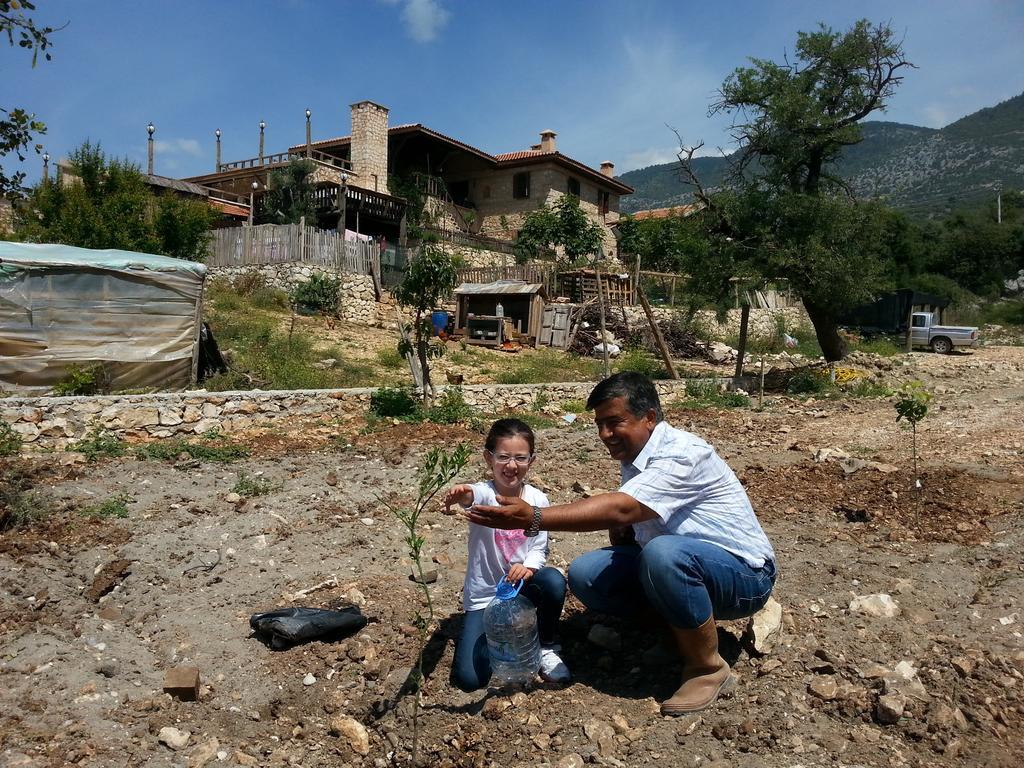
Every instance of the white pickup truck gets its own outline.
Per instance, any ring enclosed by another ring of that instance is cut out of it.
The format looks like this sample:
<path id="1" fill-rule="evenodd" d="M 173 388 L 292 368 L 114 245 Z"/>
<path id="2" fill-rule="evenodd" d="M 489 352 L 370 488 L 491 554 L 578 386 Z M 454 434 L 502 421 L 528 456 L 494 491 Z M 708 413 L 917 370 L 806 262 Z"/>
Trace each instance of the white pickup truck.
<path id="1" fill-rule="evenodd" d="M 934 352 L 942 354 L 950 353 L 954 348 L 977 347 L 980 341 L 977 327 L 964 327 L 937 325 L 933 325 L 934 314 L 929 312 L 912 313 L 911 324 L 911 342 L 913 346 L 922 347 L 930 347 Z"/>

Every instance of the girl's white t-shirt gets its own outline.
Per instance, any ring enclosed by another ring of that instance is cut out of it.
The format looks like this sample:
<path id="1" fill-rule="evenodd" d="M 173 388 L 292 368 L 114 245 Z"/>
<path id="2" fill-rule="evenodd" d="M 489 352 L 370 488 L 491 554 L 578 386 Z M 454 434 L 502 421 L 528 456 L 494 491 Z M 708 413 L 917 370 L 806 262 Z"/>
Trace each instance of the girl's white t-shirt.
<path id="1" fill-rule="evenodd" d="M 469 522 L 468 543 L 468 561 L 463 593 L 463 606 L 465 611 L 478 610 L 486 607 L 494 597 L 497 586 L 507 573 L 509 566 L 514 563 L 520 563 L 529 568 L 538 569 L 545 565 L 548 548 L 548 533 L 542 530 L 536 537 L 527 537 L 521 529 L 509 530 L 493 529 Z M 497 506 L 496 492 L 492 480 L 472 484 L 474 505 Z M 549 502 L 545 494 L 527 483 L 523 488 L 522 499 L 532 506 L 547 507 Z"/>

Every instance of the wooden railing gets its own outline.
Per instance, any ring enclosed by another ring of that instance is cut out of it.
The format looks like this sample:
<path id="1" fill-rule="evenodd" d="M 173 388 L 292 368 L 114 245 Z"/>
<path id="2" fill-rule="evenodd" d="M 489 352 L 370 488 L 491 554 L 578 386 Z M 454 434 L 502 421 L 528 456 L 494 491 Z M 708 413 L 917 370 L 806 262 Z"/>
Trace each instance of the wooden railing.
<path id="1" fill-rule="evenodd" d="M 310 159 L 318 163 L 346 171 L 349 175 L 353 173 L 351 163 L 347 160 L 337 158 L 315 150 L 311 151 L 308 158 L 304 150 L 269 154 L 259 157 L 223 163 L 217 168 L 218 172 L 233 170 L 239 170 L 284 165 L 294 160 Z"/>
<path id="2" fill-rule="evenodd" d="M 256 266 L 294 262 L 310 263 L 339 272 L 372 275 L 379 267 L 380 260 L 379 247 L 376 243 L 359 241 L 343 241 L 338 232 L 293 224 L 247 226 L 214 230 L 206 263 L 209 267 Z"/>

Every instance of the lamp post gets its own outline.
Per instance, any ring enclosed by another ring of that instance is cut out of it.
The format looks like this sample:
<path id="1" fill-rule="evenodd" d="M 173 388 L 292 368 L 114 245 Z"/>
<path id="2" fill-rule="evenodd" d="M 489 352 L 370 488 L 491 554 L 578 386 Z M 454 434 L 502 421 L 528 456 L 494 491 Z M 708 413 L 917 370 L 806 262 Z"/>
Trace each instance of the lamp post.
<path id="1" fill-rule="evenodd" d="M 49 178 L 49 169 L 48 167 L 50 156 L 47 151 L 42 155 L 43 165 L 43 180 L 44 184 L 48 182 Z"/>
<path id="2" fill-rule="evenodd" d="M 342 240 L 344 244 L 346 225 L 347 186 L 348 174 L 344 171 L 340 174 L 339 197 L 338 201 L 339 217 L 337 228 L 339 232 L 342 236 Z"/>
<path id="3" fill-rule="evenodd" d="M 264 154 L 264 132 L 266 125 L 262 119 L 259 124 L 260 135 L 259 138 L 259 156 L 260 164 L 261 166 Z"/>
<path id="4" fill-rule="evenodd" d="M 154 142 L 153 135 L 155 131 L 155 127 L 152 122 L 149 122 L 147 126 L 148 138 L 148 175 L 152 176 L 154 173 Z"/>
<path id="5" fill-rule="evenodd" d="M 251 185 L 249 214 L 248 221 L 249 226 L 253 226 L 254 214 L 254 195 L 259 186 L 258 181 L 253 181 Z"/>
<path id="6" fill-rule="evenodd" d="M 216 162 L 215 171 L 218 172 L 220 171 L 221 163 L 221 131 L 219 128 L 215 130 L 216 142 Z"/>
<path id="7" fill-rule="evenodd" d="M 305 110 L 306 124 L 306 156 L 308 159 L 311 155 L 311 110 L 307 109 Z"/>

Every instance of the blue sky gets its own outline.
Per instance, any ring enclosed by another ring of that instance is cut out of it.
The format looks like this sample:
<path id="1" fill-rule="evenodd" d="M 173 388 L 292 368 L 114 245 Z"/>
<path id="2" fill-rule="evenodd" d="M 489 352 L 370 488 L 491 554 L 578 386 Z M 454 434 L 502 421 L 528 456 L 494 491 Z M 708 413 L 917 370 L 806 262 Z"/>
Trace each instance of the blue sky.
<path id="1" fill-rule="evenodd" d="M 492 153 L 528 148 L 546 127 L 558 131 L 558 149 L 594 167 L 609 158 L 618 172 L 674 159 L 674 126 L 688 143 L 728 146 L 724 121 L 707 117 L 707 105 L 724 78 L 750 56 L 780 59 L 794 44 L 797 30 L 810 30 L 820 21 L 843 29 L 859 18 L 890 22 L 905 38 L 905 50 L 918 69 L 909 72 L 883 119 L 937 127 L 1024 91 L 1024 4 L 1016 0 L 777 1 L 695 2 L 688 0 L 280 0 L 134 0 L 37 0 L 36 20 L 65 28 L 53 35 L 53 60 L 31 68 L 29 56 L 14 48 L 0 48 L 4 106 L 25 106 L 50 126 L 43 142 L 53 157 L 63 156 L 87 138 L 100 142 L 107 152 L 145 165 L 147 121 L 156 124 L 156 172 L 181 177 L 213 170 L 215 128 L 223 130 L 223 160 L 256 156 L 259 120 L 265 120 L 267 153 L 304 141 L 304 109 L 313 110 L 313 140 L 349 134 L 349 103 L 368 98 L 391 108 L 391 124 L 419 122 Z M 33 157 L 27 167 L 31 181 L 40 175 L 41 162 Z"/>

